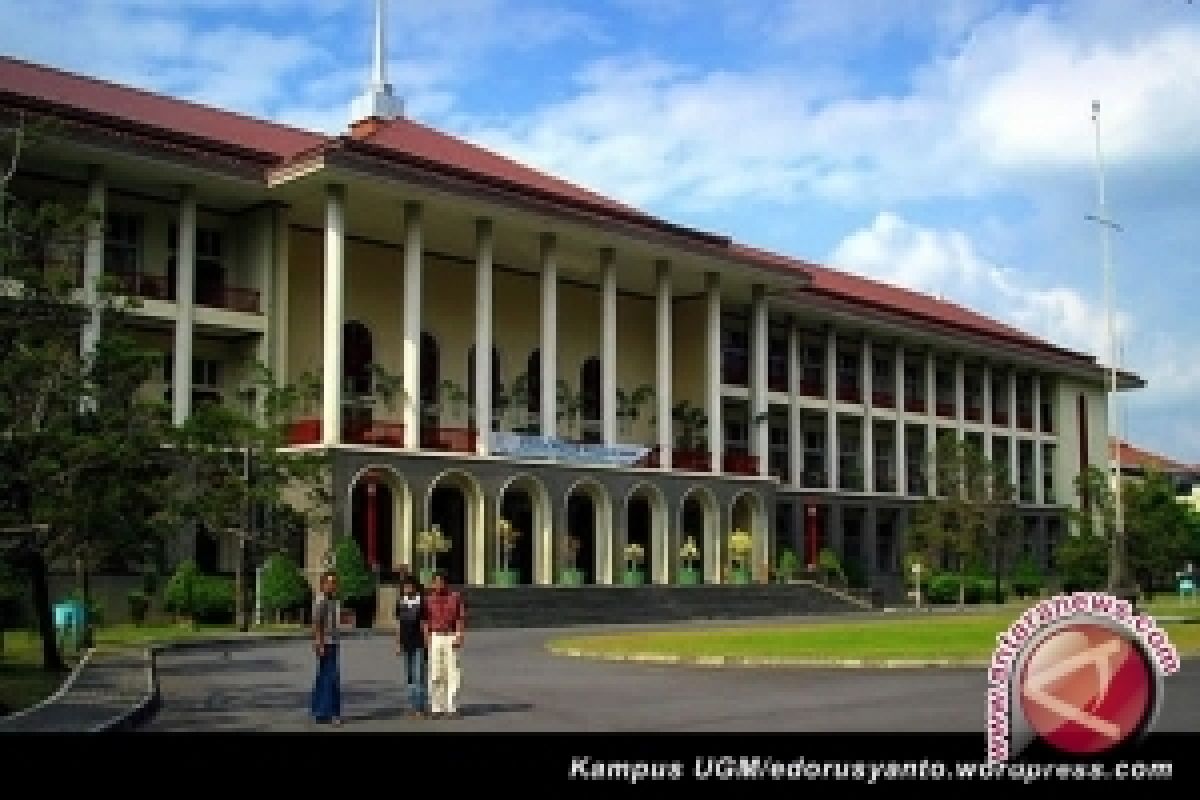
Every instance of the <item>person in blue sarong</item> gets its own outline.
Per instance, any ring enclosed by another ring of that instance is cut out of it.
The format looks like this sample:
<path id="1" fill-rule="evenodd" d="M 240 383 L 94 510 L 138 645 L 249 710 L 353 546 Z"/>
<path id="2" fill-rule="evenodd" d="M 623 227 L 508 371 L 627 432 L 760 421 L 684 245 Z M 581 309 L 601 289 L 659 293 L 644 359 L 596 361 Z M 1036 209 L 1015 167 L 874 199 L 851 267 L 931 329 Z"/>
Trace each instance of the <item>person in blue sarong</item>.
<path id="1" fill-rule="evenodd" d="M 311 697 L 311 715 L 317 723 L 330 723 L 341 726 L 342 722 L 338 627 L 340 610 L 336 595 L 336 574 L 327 572 L 321 579 L 320 594 L 313 617 L 314 648 L 317 656 L 317 670 Z"/>

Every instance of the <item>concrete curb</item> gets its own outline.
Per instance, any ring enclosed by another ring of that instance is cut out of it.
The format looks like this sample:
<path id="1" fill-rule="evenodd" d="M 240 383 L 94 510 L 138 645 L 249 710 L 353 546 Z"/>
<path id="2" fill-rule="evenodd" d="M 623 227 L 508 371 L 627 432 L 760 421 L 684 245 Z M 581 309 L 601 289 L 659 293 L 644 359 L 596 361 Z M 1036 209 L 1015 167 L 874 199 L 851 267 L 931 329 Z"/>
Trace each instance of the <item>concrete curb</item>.
<path id="1" fill-rule="evenodd" d="M 20 719 L 60 700 L 72 686 L 95 652 L 95 648 L 89 648 L 73 668 L 67 677 L 57 690 L 48 697 L 30 707 L 0 717 L 0 731 L 6 723 Z"/>
<path id="2" fill-rule="evenodd" d="M 787 657 L 699 656 L 686 656 L 658 653 L 623 653 L 586 651 L 575 648 L 548 646 L 547 650 L 553 655 L 607 661 L 723 668 L 756 668 L 775 667 L 808 668 L 883 669 L 948 668 L 984 668 L 990 662 L 985 659 L 830 659 Z"/>

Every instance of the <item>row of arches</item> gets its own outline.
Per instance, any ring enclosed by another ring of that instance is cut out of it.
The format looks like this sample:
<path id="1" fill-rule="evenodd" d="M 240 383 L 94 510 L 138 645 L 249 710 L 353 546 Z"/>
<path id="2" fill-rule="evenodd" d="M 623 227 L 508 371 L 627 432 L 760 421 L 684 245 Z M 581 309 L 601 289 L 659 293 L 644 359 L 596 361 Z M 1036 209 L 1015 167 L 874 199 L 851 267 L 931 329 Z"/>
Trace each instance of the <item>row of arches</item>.
<path id="1" fill-rule="evenodd" d="M 514 474 L 489 492 L 471 473 L 458 469 L 444 471 L 415 494 L 402 474 L 389 467 L 370 467 L 360 470 L 350 482 L 347 526 L 372 565 L 384 573 L 404 567 L 415 570 L 428 566 L 428 559 L 414 549 L 418 532 L 437 526 L 450 543 L 449 551 L 437 557 L 436 566 L 447 571 L 450 583 L 484 585 L 501 582 L 500 570 L 506 570 L 510 580 L 522 584 L 554 584 L 568 582 L 599 584 L 622 583 L 627 571 L 639 572 L 646 583 L 677 583 L 684 579 L 683 544 L 690 539 L 694 545 L 694 567 L 701 583 L 722 582 L 729 562 L 728 537 L 730 530 L 750 531 L 756 542 L 766 541 L 766 519 L 761 496 L 750 488 L 739 493 L 723 508 L 711 488 L 700 484 L 690 488 L 672 505 L 659 486 L 649 482 L 636 483 L 616 496 L 606 485 L 592 478 L 582 478 L 555 497 L 534 474 Z M 495 533 L 501 520 L 506 520 L 518 534 L 510 550 L 505 554 Z M 629 563 L 626 545 L 641 545 L 642 561 Z"/>
<path id="2" fill-rule="evenodd" d="M 343 382 L 353 394 L 368 395 L 372 386 L 371 365 L 375 363 L 374 340 L 369 327 L 361 321 L 351 320 L 343 324 Z M 422 408 L 435 407 L 438 403 L 442 380 L 440 347 L 435 335 L 422 331 L 420 343 L 420 368 L 419 389 Z M 601 361 L 595 356 L 584 359 L 579 372 L 579 397 L 581 417 L 586 420 L 599 420 L 602 414 Z M 531 351 L 526 363 L 527 388 L 525 401 L 526 411 L 531 414 L 541 413 L 541 350 L 536 348 Z M 471 345 L 467 351 L 466 388 L 468 406 L 474 411 L 476 403 L 475 370 L 475 346 Z M 499 348 L 492 347 L 492 370 L 493 396 L 503 392 L 504 386 Z"/>

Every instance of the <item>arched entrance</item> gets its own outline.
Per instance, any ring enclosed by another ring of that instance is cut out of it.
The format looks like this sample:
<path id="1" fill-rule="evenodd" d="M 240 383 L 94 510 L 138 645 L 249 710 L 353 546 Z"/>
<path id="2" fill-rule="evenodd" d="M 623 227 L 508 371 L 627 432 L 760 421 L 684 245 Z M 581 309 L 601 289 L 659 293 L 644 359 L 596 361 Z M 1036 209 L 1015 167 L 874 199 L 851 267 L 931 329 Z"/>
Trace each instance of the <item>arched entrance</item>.
<path id="1" fill-rule="evenodd" d="M 620 554 L 623 565 L 623 580 L 628 583 L 648 582 L 667 583 L 665 565 L 666 529 L 665 520 L 665 502 L 660 491 L 649 484 L 642 484 L 633 488 L 627 497 L 625 507 L 625 546 Z M 638 545 L 643 561 L 632 564 L 637 575 L 630 575 L 629 547 Z"/>
<path id="2" fill-rule="evenodd" d="M 710 490 L 697 487 L 688 492 L 681 503 L 679 526 L 680 536 L 679 583 L 701 583 L 714 581 L 713 555 L 717 550 L 717 528 L 718 506 L 715 498 Z M 694 547 L 694 553 L 689 553 L 691 558 L 685 558 L 682 551 L 686 548 L 690 550 L 689 541 Z"/>
<path id="3" fill-rule="evenodd" d="M 723 543 L 722 566 L 734 580 L 738 579 L 734 569 L 734 559 L 738 560 L 738 572 L 741 576 L 740 580 L 750 580 L 757 572 L 761 563 L 767 560 L 765 533 L 766 529 L 765 516 L 762 502 L 758 494 L 752 491 L 745 491 L 735 496 L 730 509 L 730 533 Z M 742 531 L 751 535 L 751 551 L 744 553 L 733 553 L 730 548 L 730 541 L 734 532 Z"/>
<path id="4" fill-rule="evenodd" d="M 409 545 L 408 539 L 409 497 L 406 484 L 394 471 L 386 467 L 367 467 L 355 474 L 350 483 L 347 528 L 362 554 L 367 567 L 384 583 L 392 579 L 398 568 L 408 563 Z M 373 596 L 352 604 L 359 622 L 365 625 L 371 625 L 377 607 Z"/>
<path id="5" fill-rule="evenodd" d="M 503 554 L 497 540 L 494 547 L 496 571 L 506 567 L 516 584 L 550 583 L 551 549 L 549 545 L 550 517 L 548 494 L 542 484 L 532 476 L 522 475 L 509 480 L 500 490 L 498 501 L 498 520 L 506 520 L 517 535 L 508 554 L 508 565 L 502 564 Z M 493 580 L 500 583 L 498 574 Z"/>
<path id="6" fill-rule="evenodd" d="M 471 581 L 470 565 L 474 559 L 472 551 L 482 526 L 482 492 L 476 480 L 469 474 L 458 471 L 448 471 L 436 477 L 430 485 L 426 518 L 429 532 L 437 525 L 449 548 L 432 556 L 419 550 L 415 555 L 419 568 L 424 569 L 430 561 L 447 574 L 447 583 L 455 585 L 463 585 Z"/>
<path id="7" fill-rule="evenodd" d="M 611 571 L 605 568 L 605 564 L 611 563 L 610 544 L 612 540 L 611 523 L 611 502 L 605 488 L 594 481 L 588 480 L 574 484 L 567 492 L 565 541 L 560 542 L 559 561 L 565 569 L 558 579 L 562 582 L 572 582 L 571 570 L 573 557 L 573 568 L 579 572 L 575 575 L 580 583 L 611 583 Z M 574 553 L 570 552 L 572 539 L 575 543 Z"/>

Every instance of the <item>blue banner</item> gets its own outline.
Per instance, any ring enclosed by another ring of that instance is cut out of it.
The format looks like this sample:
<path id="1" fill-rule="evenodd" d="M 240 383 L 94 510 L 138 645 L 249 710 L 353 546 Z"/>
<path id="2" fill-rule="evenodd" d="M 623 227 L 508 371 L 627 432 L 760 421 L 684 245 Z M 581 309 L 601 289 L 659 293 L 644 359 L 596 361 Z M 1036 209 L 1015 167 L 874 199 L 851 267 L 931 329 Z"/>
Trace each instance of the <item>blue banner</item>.
<path id="1" fill-rule="evenodd" d="M 611 447 L 598 444 L 582 444 L 553 438 L 505 432 L 492 432 L 490 442 L 490 453 L 517 458 L 544 459 L 576 463 L 631 466 L 642 460 L 650 451 L 648 447 L 636 445 L 616 445 Z"/>

